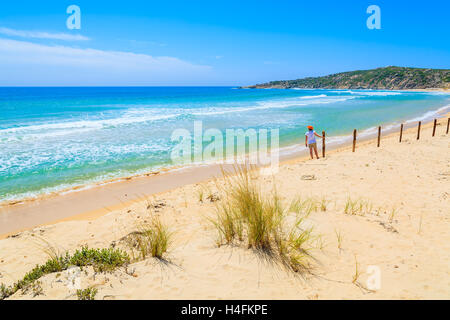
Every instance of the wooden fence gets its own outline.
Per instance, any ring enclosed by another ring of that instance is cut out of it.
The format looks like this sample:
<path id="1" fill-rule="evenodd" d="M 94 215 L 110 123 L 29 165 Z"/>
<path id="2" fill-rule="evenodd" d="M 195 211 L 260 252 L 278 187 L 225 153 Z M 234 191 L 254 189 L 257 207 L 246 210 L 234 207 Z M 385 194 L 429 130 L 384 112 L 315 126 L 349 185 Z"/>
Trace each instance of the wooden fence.
<path id="1" fill-rule="evenodd" d="M 357 136 L 357 129 L 353 129 L 353 133 L 352 152 L 355 152 L 356 148 Z M 326 146 L 325 141 L 325 131 L 322 131 L 322 157 L 325 157 Z M 377 145 L 377 147 L 380 147 L 381 143 L 381 135 L 382 129 L 380 125 L 378 128 Z M 435 118 L 433 122 L 432 137 L 434 137 L 436 133 L 436 128 L 438 124 L 438 120 Z M 402 141 L 404 124 L 403 123 L 400 125 L 399 138 L 399 143 L 403 142 Z M 417 133 L 417 138 L 415 139 L 419 140 L 420 138 L 421 128 L 422 122 L 420 121 L 418 122 Z M 450 118 L 447 119 L 446 134 L 450 133 L 449 132 L 450 122 Z"/>

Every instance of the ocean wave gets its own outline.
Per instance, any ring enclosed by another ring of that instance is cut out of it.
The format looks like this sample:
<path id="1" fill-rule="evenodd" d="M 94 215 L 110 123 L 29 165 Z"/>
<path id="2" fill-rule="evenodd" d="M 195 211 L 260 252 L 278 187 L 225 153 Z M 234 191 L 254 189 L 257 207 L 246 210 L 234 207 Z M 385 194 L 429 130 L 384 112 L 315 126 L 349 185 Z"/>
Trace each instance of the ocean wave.
<path id="1" fill-rule="evenodd" d="M 333 90 L 329 92 L 336 93 L 348 93 L 352 95 L 363 96 L 387 96 L 400 95 L 405 93 L 407 92 L 393 91 L 365 91 L 347 90 Z"/>
<path id="2" fill-rule="evenodd" d="M 440 96 L 444 95 L 445 96 L 450 95 L 450 91 L 445 91 L 447 92 L 441 91 L 427 91 L 425 92 L 417 92 L 419 93 L 431 95 L 436 95 Z"/>
<path id="3" fill-rule="evenodd" d="M 32 125 L 10 128 L 0 130 L 1 137 L 0 142 L 4 143 L 55 138 L 66 136 L 73 136 L 87 133 L 91 131 L 119 127 L 119 126 L 158 121 L 179 117 L 181 114 L 155 115 L 149 115 L 143 114 L 140 116 L 134 116 L 124 115 L 126 116 L 111 119 L 93 120 L 67 121 L 55 123 L 49 123 L 36 125 Z"/>
<path id="4" fill-rule="evenodd" d="M 111 128 L 126 125 L 172 119 L 182 116 L 206 116 L 233 113 L 249 112 L 257 110 L 285 108 L 300 106 L 306 106 L 312 104 L 325 104 L 345 101 L 354 97 L 334 98 L 322 94 L 315 96 L 306 96 L 295 98 L 291 98 L 278 101 L 256 102 L 254 105 L 242 107 L 212 107 L 200 108 L 200 112 L 195 108 L 186 108 L 147 110 L 139 108 L 134 108 L 129 110 L 119 117 L 104 119 L 87 120 L 67 121 L 19 126 L 0 130 L 0 134 L 3 135 L 3 141 L 17 141 L 27 139 L 37 139 L 84 133 L 91 130 L 97 130 Z"/>
<path id="5" fill-rule="evenodd" d="M 405 121 L 406 124 L 419 121 L 430 120 L 434 117 L 439 115 L 445 112 L 450 111 L 450 104 L 439 108 L 439 109 L 426 112 L 420 116 Z"/>
<path id="6" fill-rule="evenodd" d="M 192 111 L 188 112 L 192 115 L 197 116 L 217 115 L 231 113 L 249 112 L 250 111 L 270 109 L 281 109 L 302 106 L 306 106 L 316 104 L 327 104 L 337 102 L 341 102 L 353 99 L 356 97 L 341 97 L 337 98 L 329 97 L 326 99 L 319 99 L 323 97 L 328 97 L 325 95 L 313 96 L 318 99 L 309 98 L 303 99 L 306 96 L 292 99 L 286 99 L 278 101 L 257 102 L 255 105 L 246 107 L 230 107 L 214 108 L 216 107 L 205 108 L 205 110 L 196 112 Z"/>
<path id="7" fill-rule="evenodd" d="M 366 96 L 387 96 L 402 95 L 403 93 L 404 92 L 392 91 L 356 91 L 350 90 L 350 94 Z"/>
<path id="8" fill-rule="evenodd" d="M 327 97 L 327 95 L 323 94 L 319 94 L 321 95 L 307 96 L 303 96 L 299 98 L 301 99 L 313 99 Z"/>
<path id="9" fill-rule="evenodd" d="M 49 146 L 44 144 L 36 145 L 34 149 L 26 150 L 19 152 L 15 152 L 15 150 L 10 150 L 6 153 L 0 153 L 0 174 L 19 174 L 25 171 L 31 172 L 35 170 L 40 170 L 45 167 L 47 171 L 62 166 L 73 167 L 82 166 L 86 164 L 92 165 L 112 161 L 132 155 L 147 157 L 150 161 L 153 156 L 157 157 L 160 155 L 170 151 L 172 146 L 168 141 L 154 140 L 147 143 L 140 143 L 97 145 L 90 143 L 85 144 L 75 143 L 65 143 L 63 142 Z M 119 154 L 121 158 L 116 158 Z"/>
<path id="10" fill-rule="evenodd" d="M 150 115 L 146 116 L 144 115 L 131 117 L 127 116 L 109 119 L 93 120 L 66 121 L 54 123 L 48 123 L 44 124 L 23 126 L 4 129 L 0 130 L 0 134 L 6 134 L 27 132 L 30 133 L 34 131 L 56 130 L 67 129 L 98 129 L 136 123 L 149 122 L 159 120 L 164 120 L 178 116 L 181 114 L 169 114 L 167 115 Z"/>

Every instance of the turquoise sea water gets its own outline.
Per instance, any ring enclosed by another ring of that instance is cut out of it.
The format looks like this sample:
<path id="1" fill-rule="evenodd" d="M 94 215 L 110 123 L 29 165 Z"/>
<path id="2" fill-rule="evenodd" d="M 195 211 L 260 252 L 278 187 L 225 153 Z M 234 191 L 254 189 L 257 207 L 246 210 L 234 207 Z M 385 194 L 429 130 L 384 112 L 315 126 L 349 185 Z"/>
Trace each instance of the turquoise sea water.
<path id="1" fill-rule="evenodd" d="M 325 129 L 332 143 L 339 141 L 354 128 L 367 133 L 380 124 L 388 125 L 433 117 L 438 109 L 442 111 L 450 105 L 450 95 L 437 93 L 359 90 L 242 90 L 226 87 L 177 87 L 117 88 L 0 88 L 0 201 L 23 198 L 117 177 L 123 177 L 157 168 L 171 166 L 170 153 L 177 142 L 171 142 L 171 134 L 175 129 L 184 128 L 192 132 L 194 121 L 202 120 L 204 129 L 216 128 L 221 130 L 243 128 L 280 128 L 280 146 L 296 150 L 303 147 L 305 126 L 311 124 L 320 132 Z"/>

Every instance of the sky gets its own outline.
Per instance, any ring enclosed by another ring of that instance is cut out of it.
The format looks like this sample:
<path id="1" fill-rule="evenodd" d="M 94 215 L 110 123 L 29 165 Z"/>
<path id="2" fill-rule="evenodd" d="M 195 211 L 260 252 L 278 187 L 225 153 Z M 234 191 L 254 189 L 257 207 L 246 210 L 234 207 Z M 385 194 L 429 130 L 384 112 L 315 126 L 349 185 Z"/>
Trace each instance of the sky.
<path id="1" fill-rule="evenodd" d="M 230 86 L 247 85 L 274 80 L 284 80 L 393 65 L 402 66 L 450 69 L 450 26 L 448 22 L 450 11 L 450 1 L 446 0 L 382 0 L 318 0 L 314 1 L 220 0 L 124 1 L 46 0 L 40 1 L 1 1 L 0 6 L 0 86 Z M 66 23 L 70 15 L 66 12 L 69 5 L 78 5 L 81 13 L 81 29 L 69 29 Z M 381 29 L 369 29 L 365 23 L 371 14 L 366 12 L 369 5 L 377 5 L 380 9 Z"/>

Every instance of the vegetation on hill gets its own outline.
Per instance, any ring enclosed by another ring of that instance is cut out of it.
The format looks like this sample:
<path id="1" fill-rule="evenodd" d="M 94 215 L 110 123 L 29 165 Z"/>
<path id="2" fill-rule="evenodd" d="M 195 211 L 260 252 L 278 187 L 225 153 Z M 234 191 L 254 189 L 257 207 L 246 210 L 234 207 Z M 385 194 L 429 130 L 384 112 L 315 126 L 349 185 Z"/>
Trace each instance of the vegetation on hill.
<path id="1" fill-rule="evenodd" d="M 320 77 L 309 77 L 301 79 L 276 81 L 245 87 L 243 88 L 308 88 L 312 89 L 316 88 L 333 89 L 386 89 L 390 90 L 440 88 L 450 89 L 450 69 L 428 69 L 390 66 L 368 70 L 362 70 L 339 73 Z"/>

